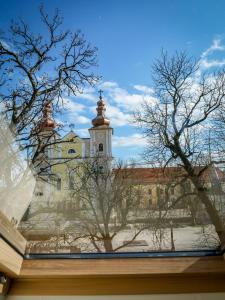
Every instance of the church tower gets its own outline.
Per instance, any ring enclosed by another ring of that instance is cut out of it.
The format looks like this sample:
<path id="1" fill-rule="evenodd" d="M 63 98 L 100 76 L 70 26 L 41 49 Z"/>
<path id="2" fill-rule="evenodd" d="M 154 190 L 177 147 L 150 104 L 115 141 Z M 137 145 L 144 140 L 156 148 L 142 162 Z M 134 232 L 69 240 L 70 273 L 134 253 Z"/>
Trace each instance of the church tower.
<path id="1" fill-rule="evenodd" d="M 55 147 L 55 142 L 57 138 L 57 135 L 55 131 L 56 125 L 55 121 L 52 118 L 52 108 L 50 102 L 46 102 L 43 107 L 42 116 L 35 128 L 35 142 L 37 145 L 34 149 L 34 156 L 36 156 L 35 161 L 34 159 L 33 166 L 36 174 L 36 181 L 35 194 L 41 196 L 45 194 L 46 197 L 50 197 L 51 193 L 51 187 L 48 183 L 51 181 L 52 175 L 52 160 L 54 157 Z"/>
<path id="2" fill-rule="evenodd" d="M 39 165 L 39 167 L 43 167 L 42 168 L 46 167 L 46 163 L 49 163 L 49 159 L 52 159 L 53 157 L 54 142 L 56 138 L 56 134 L 55 130 L 56 124 L 54 120 L 52 118 L 52 107 L 50 102 L 46 102 L 46 103 L 43 107 L 42 117 L 37 124 L 36 128 L 35 129 L 35 135 L 37 147 L 33 150 L 39 152 L 37 156 L 37 160 L 40 160 Z"/>
<path id="3" fill-rule="evenodd" d="M 34 196 L 25 213 L 23 217 L 23 221 L 25 221 L 29 218 L 30 214 L 37 212 L 42 207 L 46 207 L 52 197 L 54 188 L 51 181 L 52 177 L 52 173 L 51 166 L 54 155 L 54 143 L 57 137 L 56 130 L 55 132 L 56 124 L 52 117 L 52 107 L 50 102 L 47 102 L 43 105 L 42 116 L 38 122 L 34 125 L 33 132 L 34 138 L 33 142 L 35 146 L 33 149 L 33 168 L 34 174 L 36 181 L 34 189 Z"/>
<path id="4" fill-rule="evenodd" d="M 93 158 L 100 158 L 107 161 L 111 164 L 112 158 L 112 139 L 113 129 L 108 125 L 110 125 L 110 121 L 105 117 L 105 103 L 102 96 L 102 92 L 100 89 L 99 94 L 99 100 L 97 103 L 97 115 L 92 121 L 92 123 L 93 127 L 89 129 L 90 139 L 90 157 Z"/>

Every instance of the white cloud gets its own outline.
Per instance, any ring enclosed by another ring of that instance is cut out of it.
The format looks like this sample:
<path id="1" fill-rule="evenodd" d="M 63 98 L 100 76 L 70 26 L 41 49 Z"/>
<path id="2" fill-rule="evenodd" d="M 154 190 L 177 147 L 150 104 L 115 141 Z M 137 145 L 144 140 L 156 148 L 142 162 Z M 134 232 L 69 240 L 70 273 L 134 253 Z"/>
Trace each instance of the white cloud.
<path id="1" fill-rule="evenodd" d="M 75 132 L 81 137 L 91 137 L 89 135 L 88 128 L 76 129 L 75 127 Z"/>
<path id="2" fill-rule="evenodd" d="M 105 81 L 107 82 L 102 82 L 104 83 L 100 84 L 99 88 L 106 90 L 112 90 L 110 89 L 114 88 L 118 87 L 118 85 L 116 82 L 110 81 Z"/>
<path id="3" fill-rule="evenodd" d="M 82 99 L 85 99 L 93 102 L 96 101 L 96 97 L 94 97 L 94 95 L 86 93 L 87 94 L 83 93 L 76 96 Z"/>
<path id="4" fill-rule="evenodd" d="M 215 60 L 217 59 L 212 60 L 204 59 L 202 60 L 201 61 L 201 67 L 205 69 L 211 68 L 214 67 L 221 67 L 225 65 L 225 59 L 221 60 Z"/>
<path id="5" fill-rule="evenodd" d="M 134 85 L 134 89 L 135 89 L 146 94 L 153 94 L 154 92 L 153 88 L 147 87 L 149 86 L 141 85 Z"/>
<path id="6" fill-rule="evenodd" d="M 120 107 L 129 112 L 132 112 L 136 110 L 144 100 L 145 101 L 152 103 L 153 106 L 156 102 L 156 98 L 153 97 L 153 96 L 138 94 L 133 94 L 129 93 L 125 90 L 120 88 L 117 88 L 112 91 L 110 96 L 112 97 L 112 98 Z"/>
<path id="7" fill-rule="evenodd" d="M 75 114 L 74 118 L 75 119 L 71 118 L 71 121 L 75 120 L 74 121 L 73 123 L 78 124 L 76 123 L 81 124 L 91 124 L 91 120 L 88 118 L 82 115 L 78 115 L 76 116 Z"/>
<path id="8" fill-rule="evenodd" d="M 221 52 L 225 51 L 225 45 L 223 45 L 221 39 L 214 39 L 211 46 L 202 53 L 200 61 L 200 68 L 202 69 L 206 69 L 219 67 L 223 67 L 225 64 L 225 59 L 211 59 L 208 57 L 214 54 L 214 53 L 219 51 Z"/>
<path id="9" fill-rule="evenodd" d="M 125 113 L 117 107 L 115 106 L 108 105 L 107 108 L 106 112 L 106 116 L 110 119 L 111 125 L 112 126 L 114 127 L 127 125 L 131 123 L 132 119 L 132 115 L 130 114 Z"/>
<path id="10" fill-rule="evenodd" d="M 63 101 L 64 101 L 64 105 L 65 111 L 64 118 L 65 118 L 67 123 L 80 124 L 87 124 L 91 122 L 90 119 L 83 115 L 81 114 L 85 114 L 85 113 L 87 109 L 85 105 L 75 102 L 75 101 L 68 98 L 64 98 Z"/>
<path id="11" fill-rule="evenodd" d="M 225 49 L 225 45 L 222 45 L 221 43 L 221 39 L 214 39 L 211 46 L 202 53 L 201 58 L 207 57 L 210 54 L 216 51 L 224 51 Z"/>
<path id="12" fill-rule="evenodd" d="M 95 93 L 95 89 L 92 87 L 88 87 L 90 88 L 85 88 L 82 92 L 77 94 L 77 98 L 84 99 L 94 102 L 94 101 L 98 101 L 97 100 Z"/>
<path id="13" fill-rule="evenodd" d="M 142 135 L 137 133 L 138 134 L 134 134 L 127 136 L 114 136 L 112 141 L 113 147 L 142 147 L 142 148 L 146 146 L 147 145 L 147 141 Z"/>
<path id="14" fill-rule="evenodd" d="M 65 111 L 70 113 L 79 113 L 84 111 L 85 107 L 84 105 L 76 102 L 71 99 L 67 98 L 64 98 L 63 100 Z"/>

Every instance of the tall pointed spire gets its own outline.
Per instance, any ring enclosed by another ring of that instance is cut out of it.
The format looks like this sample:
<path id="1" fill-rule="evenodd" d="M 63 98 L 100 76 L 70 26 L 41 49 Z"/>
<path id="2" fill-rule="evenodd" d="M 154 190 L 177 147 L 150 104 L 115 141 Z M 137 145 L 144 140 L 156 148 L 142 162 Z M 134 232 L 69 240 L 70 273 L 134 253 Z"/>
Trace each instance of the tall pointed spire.
<path id="1" fill-rule="evenodd" d="M 44 105 L 43 110 L 42 115 L 43 113 L 43 115 L 41 119 L 38 124 L 40 132 L 41 131 L 48 131 L 52 130 L 56 127 L 56 123 L 55 122 L 52 118 L 52 107 L 50 102 L 48 102 Z"/>
<path id="2" fill-rule="evenodd" d="M 93 126 L 96 127 L 103 126 L 103 125 L 108 127 L 110 123 L 110 122 L 105 116 L 105 103 L 102 96 L 103 91 L 101 90 L 99 90 L 99 102 L 98 100 L 97 105 L 96 112 L 97 110 L 97 115 L 92 121 Z"/>

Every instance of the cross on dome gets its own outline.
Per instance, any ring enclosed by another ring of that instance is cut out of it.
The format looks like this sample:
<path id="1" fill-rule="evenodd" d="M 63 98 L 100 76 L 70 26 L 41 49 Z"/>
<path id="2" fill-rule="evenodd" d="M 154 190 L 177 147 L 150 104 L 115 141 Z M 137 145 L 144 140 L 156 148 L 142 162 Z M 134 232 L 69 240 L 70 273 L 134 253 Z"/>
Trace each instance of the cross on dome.
<path id="1" fill-rule="evenodd" d="M 103 126 L 103 125 L 108 127 L 110 123 L 110 122 L 105 116 L 105 103 L 102 96 L 103 91 L 101 89 L 97 92 L 99 92 L 99 102 L 98 100 L 97 105 L 96 112 L 97 110 L 97 115 L 92 121 L 93 126 L 96 127 Z"/>
<path id="2" fill-rule="evenodd" d="M 102 99 L 102 96 L 103 90 L 100 89 L 98 92 L 99 94 L 99 98 Z"/>

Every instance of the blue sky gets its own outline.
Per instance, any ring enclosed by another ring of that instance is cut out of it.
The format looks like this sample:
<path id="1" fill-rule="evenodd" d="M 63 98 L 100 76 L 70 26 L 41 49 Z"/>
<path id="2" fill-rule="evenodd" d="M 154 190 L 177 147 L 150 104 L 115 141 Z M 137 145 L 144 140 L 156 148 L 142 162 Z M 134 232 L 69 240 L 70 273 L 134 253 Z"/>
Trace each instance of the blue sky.
<path id="1" fill-rule="evenodd" d="M 104 0 L 67 0 L 61 1 L 57 0 L 51 1 L 41 1 L 50 14 L 55 7 L 59 8 L 64 18 L 64 27 L 72 30 L 81 29 L 88 41 L 98 47 L 98 60 L 99 66 L 95 71 L 102 76 L 102 82 L 95 88 L 86 89 L 81 96 L 67 99 L 69 109 L 64 114 L 63 121 L 67 124 L 73 123 L 78 134 L 82 136 L 87 136 L 87 130 L 90 126 L 91 120 L 94 116 L 99 87 L 104 90 L 104 95 L 107 105 L 106 115 L 111 118 L 111 126 L 114 127 L 113 150 L 114 157 L 134 157 L 143 150 L 145 143 L 136 127 L 131 122 L 133 110 L 145 99 L 154 102 L 154 94 L 152 89 L 151 72 L 151 65 L 155 58 L 159 57 L 162 47 L 172 53 L 177 50 L 186 50 L 189 54 L 201 59 L 201 68 L 206 69 L 225 65 L 225 1 L 217 0 L 188 0 L 159 0 L 155 1 L 147 0 Z M 7 29 L 10 20 L 22 16 L 30 25 L 33 31 L 39 32 L 40 24 L 38 12 L 39 1 L 30 0 L 16 1 L 11 0 L 5 1 L 1 0 L 0 5 L 0 28 Z"/>

